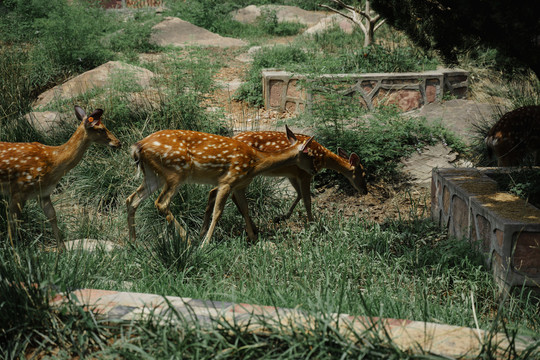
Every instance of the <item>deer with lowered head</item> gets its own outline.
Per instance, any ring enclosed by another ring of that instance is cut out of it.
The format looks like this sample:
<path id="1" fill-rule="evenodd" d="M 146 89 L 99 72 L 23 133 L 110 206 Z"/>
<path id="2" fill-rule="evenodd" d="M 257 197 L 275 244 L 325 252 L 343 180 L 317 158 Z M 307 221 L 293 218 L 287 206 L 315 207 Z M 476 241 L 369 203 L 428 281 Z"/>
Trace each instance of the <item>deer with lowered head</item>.
<path id="1" fill-rule="evenodd" d="M 31 199 L 38 198 L 41 206 L 51 226 L 57 242 L 57 247 L 61 249 L 65 248 L 57 223 L 57 217 L 50 196 L 63 176 L 79 163 L 88 147 L 93 143 L 107 145 L 113 148 L 121 147 L 120 141 L 105 127 L 101 120 L 103 110 L 97 109 L 87 116 L 84 110 L 80 106 L 75 106 L 75 115 L 81 122 L 75 132 L 65 144 L 58 146 L 48 146 L 37 142 L 27 143 L 0 142 L 0 192 L 9 198 L 9 224 L 10 231 L 15 231 L 17 218 L 19 218 L 26 202 Z"/>
<path id="2" fill-rule="evenodd" d="M 136 240 L 134 216 L 139 204 L 156 190 L 164 187 L 154 204 L 161 214 L 165 215 L 167 221 L 175 225 L 181 236 L 186 240 L 186 231 L 178 222 L 170 210 L 170 202 L 182 183 L 194 183 L 215 185 L 214 200 L 211 212 L 212 221 L 201 244 L 202 247 L 209 243 L 217 223 L 223 211 L 227 199 L 232 192 L 234 196 L 236 204 L 245 220 L 247 233 L 250 240 L 256 240 L 256 228 L 249 215 L 245 191 L 255 176 L 285 166 L 294 165 L 299 167 L 309 174 L 315 171 L 312 158 L 307 150 L 312 138 L 300 143 L 294 134 L 286 127 L 288 146 L 278 152 L 266 152 L 258 150 L 236 139 L 200 132 L 184 130 L 166 130 L 155 132 L 132 146 L 132 156 L 144 176 L 143 184 L 126 200 L 129 232 L 131 240 Z"/>
<path id="3" fill-rule="evenodd" d="M 511 166 L 517 166 L 527 155 L 531 154 L 535 165 L 540 165 L 540 106 L 525 106 L 504 114 L 492 127 L 489 131 L 485 139 L 489 157 L 493 155 L 497 158 L 498 166 L 502 167 Z"/>
<path id="4" fill-rule="evenodd" d="M 345 150 L 338 148 L 338 156 L 317 142 L 312 140 L 307 149 L 309 155 L 313 157 L 315 173 L 325 168 L 331 169 L 340 173 L 345 176 L 359 193 L 364 195 L 367 194 L 367 186 L 365 178 L 365 171 L 360 161 L 359 156 L 355 153 L 348 154 Z M 294 164 L 283 166 L 266 171 L 261 175 L 276 177 L 287 177 L 293 187 L 297 191 L 297 196 L 287 213 L 274 219 L 276 222 L 288 219 L 292 214 L 297 204 L 302 200 L 306 211 L 308 220 L 313 222 L 314 218 L 312 214 L 310 186 L 314 173 L 305 171 Z M 281 132 L 271 131 L 250 131 L 237 134 L 232 138 L 243 142 L 260 151 L 272 152 L 281 151 L 288 145 L 285 134 Z M 210 192 L 209 201 L 203 224 L 203 231 L 206 227 L 209 220 L 209 212 L 213 205 L 216 188 Z M 296 134 L 297 137 L 301 142 L 308 138 L 306 135 Z"/>

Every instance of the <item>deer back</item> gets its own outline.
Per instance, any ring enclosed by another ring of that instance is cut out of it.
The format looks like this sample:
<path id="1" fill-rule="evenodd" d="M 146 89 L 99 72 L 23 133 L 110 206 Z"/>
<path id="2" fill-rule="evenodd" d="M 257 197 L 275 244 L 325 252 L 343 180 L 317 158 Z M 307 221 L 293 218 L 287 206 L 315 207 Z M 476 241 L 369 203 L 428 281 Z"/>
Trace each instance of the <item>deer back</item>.
<path id="1" fill-rule="evenodd" d="M 532 152 L 536 152 L 540 150 L 540 106 L 525 106 L 509 112 L 503 115 L 500 119 L 489 131 L 485 139 L 488 151 L 496 156 L 501 166 L 516 165 L 523 157 Z"/>
<path id="2" fill-rule="evenodd" d="M 301 151 L 289 142 L 289 146 L 279 153 L 270 153 L 257 150 L 238 140 L 216 135 L 186 130 L 163 130 L 152 134 L 135 144 L 133 150 L 134 161 L 139 162 L 145 175 L 150 171 L 165 179 L 182 174 L 182 182 L 203 183 L 218 185 L 222 180 L 250 178 L 279 161 L 298 161 L 299 165 L 302 159 L 296 159 Z M 312 167 L 312 160 L 308 161 L 303 167 Z"/>

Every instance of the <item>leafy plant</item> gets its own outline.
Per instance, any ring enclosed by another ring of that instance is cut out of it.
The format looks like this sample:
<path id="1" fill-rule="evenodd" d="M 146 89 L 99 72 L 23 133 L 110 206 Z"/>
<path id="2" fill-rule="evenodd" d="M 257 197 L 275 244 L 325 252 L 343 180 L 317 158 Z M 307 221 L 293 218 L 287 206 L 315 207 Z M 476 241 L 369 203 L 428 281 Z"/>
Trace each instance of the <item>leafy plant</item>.
<path id="1" fill-rule="evenodd" d="M 289 36 L 298 34 L 301 29 L 305 28 L 305 25 L 295 22 L 279 22 L 276 11 L 272 9 L 268 8 L 264 8 L 261 10 L 261 14 L 257 20 L 258 24 L 263 30 L 266 34 L 278 36 Z"/>
<path id="2" fill-rule="evenodd" d="M 501 190 L 510 192 L 536 206 L 536 207 L 540 207 L 540 170 L 524 168 L 510 172 L 497 174 L 498 173 L 487 173 L 490 177 L 497 181 L 498 185 Z"/>
<path id="3" fill-rule="evenodd" d="M 362 115 L 366 111 L 353 103 L 348 99 L 343 100 L 342 95 L 334 94 L 335 102 L 325 96 L 325 101 L 317 103 L 313 108 L 312 121 L 316 128 L 316 136 L 326 146 L 335 151 L 340 147 L 356 152 L 359 156 L 369 179 L 376 179 L 382 181 L 398 181 L 402 179 L 400 175 L 401 159 L 424 147 L 441 141 L 448 145 L 456 151 L 465 151 L 465 146 L 458 138 L 440 124 L 429 125 L 424 118 L 409 118 L 400 116 L 397 108 L 382 106 L 370 115 Z"/>

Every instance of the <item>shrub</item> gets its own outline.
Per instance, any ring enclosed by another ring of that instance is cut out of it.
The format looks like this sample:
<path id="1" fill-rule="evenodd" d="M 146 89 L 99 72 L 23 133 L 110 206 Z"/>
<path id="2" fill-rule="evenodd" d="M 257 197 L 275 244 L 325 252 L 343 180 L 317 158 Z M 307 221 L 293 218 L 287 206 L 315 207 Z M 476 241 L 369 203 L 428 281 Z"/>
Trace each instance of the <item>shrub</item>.
<path id="1" fill-rule="evenodd" d="M 388 181 L 401 181 L 401 159 L 426 146 L 442 141 L 458 152 L 464 151 L 465 147 L 458 138 L 439 124 L 429 125 L 424 118 L 408 118 L 400 116 L 397 107 L 381 107 L 370 115 L 359 117 L 365 110 L 355 109 L 350 105 L 345 104 L 329 106 L 332 102 L 327 102 L 314 108 L 314 123 L 316 127 L 316 137 L 330 149 L 335 150 L 339 147 L 358 154 L 366 171 L 369 180 Z M 341 113 L 341 117 L 336 117 L 336 107 Z"/>

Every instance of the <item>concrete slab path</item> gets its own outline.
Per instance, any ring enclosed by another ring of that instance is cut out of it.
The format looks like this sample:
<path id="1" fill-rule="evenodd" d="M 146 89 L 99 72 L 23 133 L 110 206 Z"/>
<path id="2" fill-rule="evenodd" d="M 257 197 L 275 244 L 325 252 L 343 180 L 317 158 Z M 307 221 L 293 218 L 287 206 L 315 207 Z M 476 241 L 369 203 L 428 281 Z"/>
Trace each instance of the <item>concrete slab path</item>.
<path id="1" fill-rule="evenodd" d="M 267 332 L 270 327 L 284 331 L 301 328 L 309 330 L 314 324 L 315 316 L 299 309 L 291 309 L 238 303 L 234 303 L 149 294 L 91 289 L 79 289 L 70 294 L 70 299 L 106 320 L 124 321 L 128 322 L 142 320 L 151 316 L 155 319 L 166 321 L 197 321 L 202 325 L 217 326 L 221 323 L 235 324 L 253 332 Z M 410 350 L 416 353 L 426 353 L 450 357 L 475 357 L 488 342 L 497 348 L 499 354 L 504 355 L 513 341 L 517 351 L 523 351 L 531 340 L 525 338 L 509 339 L 502 333 L 492 334 L 485 330 L 426 322 L 358 316 L 343 314 L 324 314 L 343 336 L 353 341 L 364 333 L 372 335 L 374 330 L 382 339 L 387 339 L 404 351 Z M 59 294 L 54 301 L 54 305 L 59 306 L 67 300 L 66 296 Z"/>

